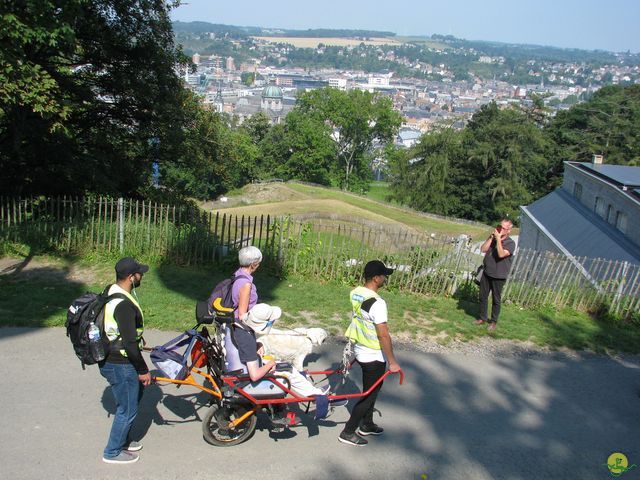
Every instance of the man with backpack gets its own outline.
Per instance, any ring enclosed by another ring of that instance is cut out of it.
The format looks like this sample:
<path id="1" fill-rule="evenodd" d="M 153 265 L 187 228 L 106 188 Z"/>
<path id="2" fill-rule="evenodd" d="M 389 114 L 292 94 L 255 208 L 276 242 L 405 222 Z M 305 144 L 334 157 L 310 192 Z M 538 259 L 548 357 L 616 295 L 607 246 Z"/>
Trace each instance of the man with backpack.
<path id="1" fill-rule="evenodd" d="M 100 373 L 109 382 L 117 407 L 107 445 L 103 453 L 104 463 L 119 464 L 135 463 L 139 458 L 135 452 L 142 450 L 142 445 L 129 438 L 130 429 L 137 415 L 138 407 L 144 388 L 151 383 L 151 376 L 142 354 L 143 315 L 134 289 L 139 286 L 143 276 L 150 268 L 129 257 L 124 257 L 115 264 L 116 282 L 108 288 L 108 295 L 122 294 L 105 304 L 104 317 L 104 331 L 111 344 L 104 360 L 99 363 Z"/>

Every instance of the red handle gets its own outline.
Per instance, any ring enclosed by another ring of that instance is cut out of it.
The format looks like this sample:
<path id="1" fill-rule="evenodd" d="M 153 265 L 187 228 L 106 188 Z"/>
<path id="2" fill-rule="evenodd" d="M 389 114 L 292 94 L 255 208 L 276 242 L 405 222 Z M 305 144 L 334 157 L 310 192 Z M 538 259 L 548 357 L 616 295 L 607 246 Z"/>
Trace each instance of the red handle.
<path id="1" fill-rule="evenodd" d="M 390 372 L 389 370 L 389 373 L 394 374 L 399 374 L 400 376 L 399 384 L 402 385 L 404 380 L 404 373 L 402 369 L 401 369 L 397 372 Z"/>

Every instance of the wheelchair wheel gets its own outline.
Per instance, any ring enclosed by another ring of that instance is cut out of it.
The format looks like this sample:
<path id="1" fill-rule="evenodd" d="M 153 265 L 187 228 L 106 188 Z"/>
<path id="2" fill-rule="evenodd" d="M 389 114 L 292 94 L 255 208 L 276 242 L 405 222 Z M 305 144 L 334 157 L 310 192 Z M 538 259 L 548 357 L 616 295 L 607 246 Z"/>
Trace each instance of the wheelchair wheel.
<path id="1" fill-rule="evenodd" d="M 217 446 L 232 446 L 237 445 L 245 441 L 251 437 L 255 430 L 257 421 L 257 416 L 253 414 L 240 424 L 233 429 L 229 428 L 229 423 L 246 413 L 248 409 L 242 405 L 224 406 L 214 404 L 208 410 L 203 420 L 203 437 L 207 443 Z"/>

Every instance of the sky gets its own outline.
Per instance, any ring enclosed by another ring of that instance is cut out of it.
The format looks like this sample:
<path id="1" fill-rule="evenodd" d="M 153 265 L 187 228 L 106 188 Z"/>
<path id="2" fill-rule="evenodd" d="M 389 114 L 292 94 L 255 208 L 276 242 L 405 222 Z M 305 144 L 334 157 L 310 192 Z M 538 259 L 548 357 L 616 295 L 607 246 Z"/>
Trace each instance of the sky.
<path id="1" fill-rule="evenodd" d="M 240 26 L 252 26 L 297 29 L 319 28 L 384 30 L 394 32 L 399 35 L 415 35 L 450 34 L 458 38 L 541 45 L 592 50 L 625 51 L 640 52 L 640 0 L 376 0 L 317 0 L 313 1 L 297 0 L 258 1 L 254 0 L 224 1 L 214 0 L 181 0 L 185 3 L 172 12 L 172 20 L 206 22 Z"/>

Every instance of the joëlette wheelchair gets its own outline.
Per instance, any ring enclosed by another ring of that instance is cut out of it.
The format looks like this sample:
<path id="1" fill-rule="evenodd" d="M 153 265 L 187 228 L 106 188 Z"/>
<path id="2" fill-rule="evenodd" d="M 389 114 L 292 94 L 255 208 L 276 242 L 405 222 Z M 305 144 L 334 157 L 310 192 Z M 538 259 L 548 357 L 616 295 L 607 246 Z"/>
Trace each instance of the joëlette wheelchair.
<path id="1" fill-rule="evenodd" d="M 225 308 L 217 301 L 211 307 L 205 302 L 199 302 L 196 307 L 196 325 L 192 328 L 164 345 L 144 350 L 151 352 L 151 359 L 167 376 L 154 376 L 154 382 L 193 386 L 212 395 L 211 404 L 203 419 L 203 438 L 210 444 L 217 446 L 232 446 L 242 443 L 252 436 L 256 428 L 258 411 L 264 409 L 272 419 L 279 408 L 294 403 L 307 404 L 307 412 L 311 403 L 319 401 L 317 397 L 303 397 L 293 392 L 287 379 L 279 375 L 279 371 L 287 371 L 291 366 L 287 364 L 278 364 L 275 371 L 254 383 L 243 370 L 225 371 L 225 338 L 234 320 L 232 309 Z M 392 372 L 386 371 L 368 391 L 360 393 L 325 396 L 324 402 L 330 406 L 332 402 L 366 396 Z M 310 377 L 315 376 L 328 379 L 331 375 L 345 374 L 353 362 L 343 362 L 342 367 L 334 370 L 310 371 L 303 372 Z M 294 423 L 296 416 L 289 412 L 287 419 Z M 288 423 L 273 425 L 277 428 L 288 428 Z M 405 376 L 400 370 L 400 385 Z M 182 355 L 176 351 L 186 346 Z M 213 326 L 210 332 L 206 325 Z M 203 378 L 201 384 L 196 378 Z"/>

